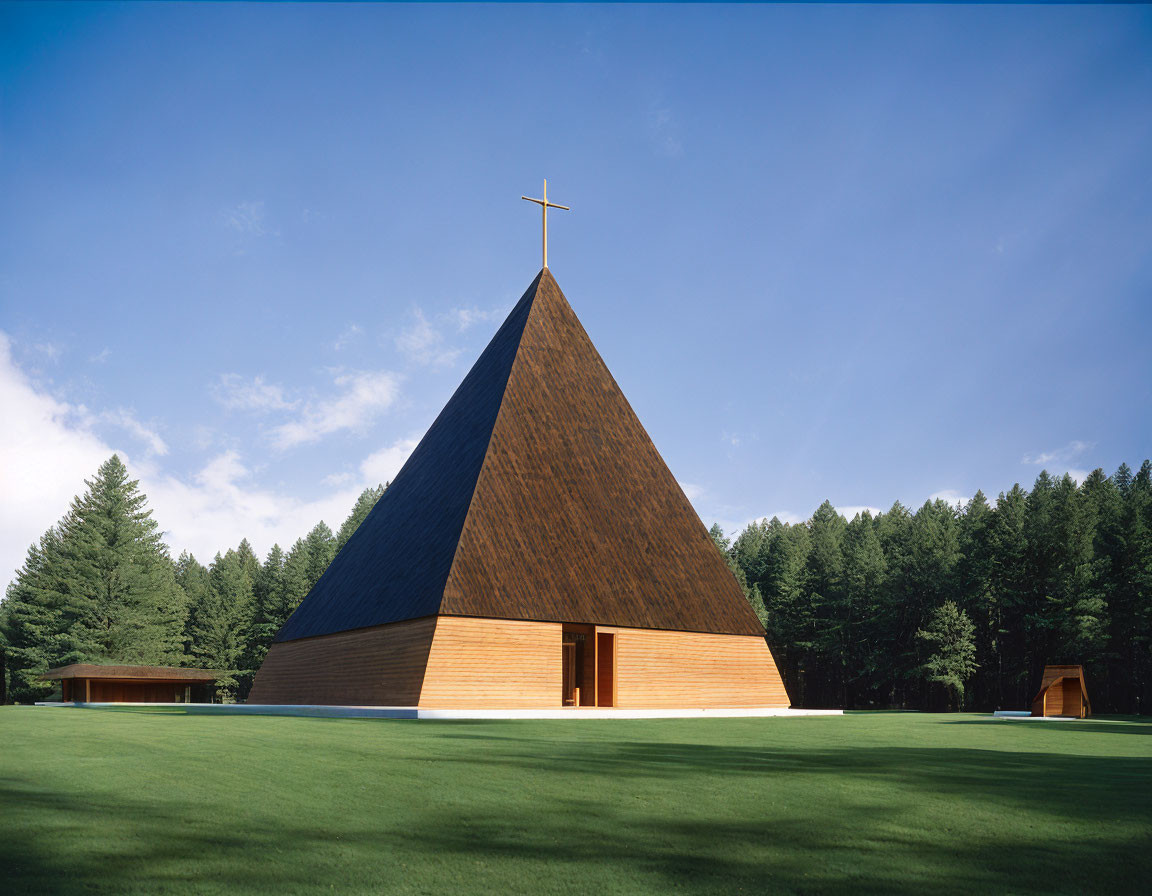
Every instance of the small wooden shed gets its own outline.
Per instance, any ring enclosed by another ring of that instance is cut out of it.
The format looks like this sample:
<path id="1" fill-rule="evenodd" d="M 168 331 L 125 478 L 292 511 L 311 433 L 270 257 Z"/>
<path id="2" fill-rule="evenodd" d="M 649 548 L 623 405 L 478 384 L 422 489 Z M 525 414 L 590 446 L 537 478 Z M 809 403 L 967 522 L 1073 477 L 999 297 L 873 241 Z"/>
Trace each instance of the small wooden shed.
<path id="1" fill-rule="evenodd" d="M 1082 665 L 1050 665 L 1045 667 L 1040 690 L 1032 702 L 1031 712 L 1032 716 L 1058 716 L 1084 718 L 1091 714 L 1091 708 L 1086 689 Z"/>
<path id="2" fill-rule="evenodd" d="M 217 678 L 223 673 L 212 670 L 178 667 L 138 666 L 83 664 L 70 664 L 47 671 L 41 677 L 42 681 L 61 681 L 62 700 L 66 702 L 89 703 L 178 703 L 211 702 Z"/>

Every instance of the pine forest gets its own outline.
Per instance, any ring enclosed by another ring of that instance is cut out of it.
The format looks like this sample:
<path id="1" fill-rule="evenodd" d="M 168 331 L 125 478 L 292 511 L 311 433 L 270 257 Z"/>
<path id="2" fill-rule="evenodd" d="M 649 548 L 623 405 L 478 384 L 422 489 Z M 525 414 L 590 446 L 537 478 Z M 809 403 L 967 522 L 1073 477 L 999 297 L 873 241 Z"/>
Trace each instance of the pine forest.
<path id="1" fill-rule="evenodd" d="M 1148 713 L 1152 707 L 1152 463 L 1145 460 L 1136 473 L 1124 464 L 1110 477 L 1098 469 L 1079 483 L 1042 472 L 1029 492 L 1017 484 L 991 502 L 980 491 L 963 507 L 933 500 L 914 511 L 896 502 L 887 512 L 846 520 L 826 501 L 804 522 L 758 521 L 730 539 L 715 525 L 710 532 L 762 622 L 794 706 L 857 709 L 991 710 L 1028 708 L 1045 664 L 1082 663 L 1096 713 Z M 186 551 L 173 560 L 141 490 L 115 455 L 102 465 L 58 523 L 33 544 L 0 605 L 0 656 L 8 701 L 44 700 L 52 690 L 38 678 L 48 668 L 74 662 L 193 666 L 222 670 L 221 699 L 243 701 L 276 633 L 382 495 L 387 485 L 365 489 L 336 534 L 322 521 L 286 550 L 276 544 L 261 561 L 246 539 L 203 564 Z"/>

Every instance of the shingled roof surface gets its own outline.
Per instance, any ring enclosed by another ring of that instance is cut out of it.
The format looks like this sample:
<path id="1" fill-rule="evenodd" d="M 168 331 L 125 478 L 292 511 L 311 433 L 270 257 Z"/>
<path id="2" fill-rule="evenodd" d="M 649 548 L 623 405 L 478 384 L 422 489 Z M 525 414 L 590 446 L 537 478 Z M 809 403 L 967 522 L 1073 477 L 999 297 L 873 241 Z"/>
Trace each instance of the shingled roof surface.
<path id="1" fill-rule="evenodd" d="M 49 670 L 39 677 L 45 680 L 55 680 L 79 678 L 104 679 L 118 679 L 211 681 L 224 676 L 225 672 L 198 668 L 86 664 L 71 664 Z"/>
<path id="2" fill-rule="evenodd" d="M 585 623 L 704 632 L 762 635 L 763 630 L 710 537 L 646 433 L 549 271 L 545 269 L 532 283 L 386 492 L 277 636 L 283 641 L 439 614 Z"/>

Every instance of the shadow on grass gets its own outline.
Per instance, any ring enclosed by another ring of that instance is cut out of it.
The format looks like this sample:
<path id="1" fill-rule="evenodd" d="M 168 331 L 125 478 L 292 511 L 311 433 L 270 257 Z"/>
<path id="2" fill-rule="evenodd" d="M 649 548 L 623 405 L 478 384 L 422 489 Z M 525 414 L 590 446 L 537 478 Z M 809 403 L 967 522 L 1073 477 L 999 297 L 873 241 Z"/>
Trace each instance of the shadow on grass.
<path id="1" fill-rule="evenodd" d="M 1152 735 L 1152 720 L 1136 717 L 1115 717 L 1099 719 L 1095 718 L 1054 721 L 1032 721 L 1026 718 L 1015 719 L 1009 718 L 984 718 L 945 720 L 943 724 L 978 726 L 982 725 L 1039 727 L 1058 726 L 1062 730 L 1083 733 Z"/>
<path id="2" fill-rule="evenodd" d="M 549 764 L 568 773 L 581 773 L 594 780 L 617 781 L 630 778 L 741 775 L 763 782 L 790 776 L 810 776 L 817 785 L 821 778 L 840 778 L 845 782 L 883 784 L 912 794 L 951 797 L 1043 812 L 1057 819 L 1103 822 L 1125 819 L 1152 824 L 1152 759 L 1125 757 L 1092 757 L 1045 752 L 1012 752 L 966 748 L 904 747 L 785 750 L 767 747 L 649 742 L 554 744 Z M 541 769 L 540 754 L 525 750 L 505 750 L 464 757 L 444 756 L 439 760 L 484 765 L 517 766 L 526 772 Z M 456 732 L 445 737 L 492 740 L 485 736 Z"/>
<path id="3" fill-rule="evenodd" d="M 157 792 L 146 798 L 127 788 L 83 796 L 53 792 L 20 777 L 0 780 L 0 861 L 6 893 L 284 892 L 660 892 L 676 888 L 689 892 L 968 892 L 978 889 L 1024 893 L 1143 892 L 1152 869 L 1146 846 L 1152 833 L 1152 762 L 1139 758 L 911 747 L 804 750 L 669 742 L 562 741 L 490 736 L 454 729 L 439 736 L 476 745 L 430 743 L 425 762 L 462 767 L 456 792 L 424 792 L 415 783 L 392 810 L 357 816 L 351 805 L 338 824 L 323 825 L 299 814 L 245 811 L 243 798 L 212 792 L 196 799 Z M 493 782 L 517 788 L 548 787 L 542 799 L 484 799 L 471 793 L 473 785 Z M 781 809 L 779 795 L 811 792 L 813 801 Z"/>

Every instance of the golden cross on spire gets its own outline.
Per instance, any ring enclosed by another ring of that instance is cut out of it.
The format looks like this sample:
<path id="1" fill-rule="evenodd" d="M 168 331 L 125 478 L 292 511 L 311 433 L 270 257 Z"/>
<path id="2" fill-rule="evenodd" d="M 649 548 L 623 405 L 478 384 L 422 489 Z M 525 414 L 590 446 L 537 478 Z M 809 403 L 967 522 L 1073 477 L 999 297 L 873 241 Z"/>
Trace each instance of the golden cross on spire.
<path id="1" fill-rule="evenodd" d="M 525 196 L 520 197 L 524 200 L 540 204 L 542 208 L 543 246 L 543 268 L 547 269 L 548 263 L 547 209 L 552 208 L 564 210 L 570 210 L 569 207 L 552 203 L 548 201 L 547 194 L 547 182 L 545 179 L 544 183 L 543 198 L 539 199 L 532 198 Z"/>

